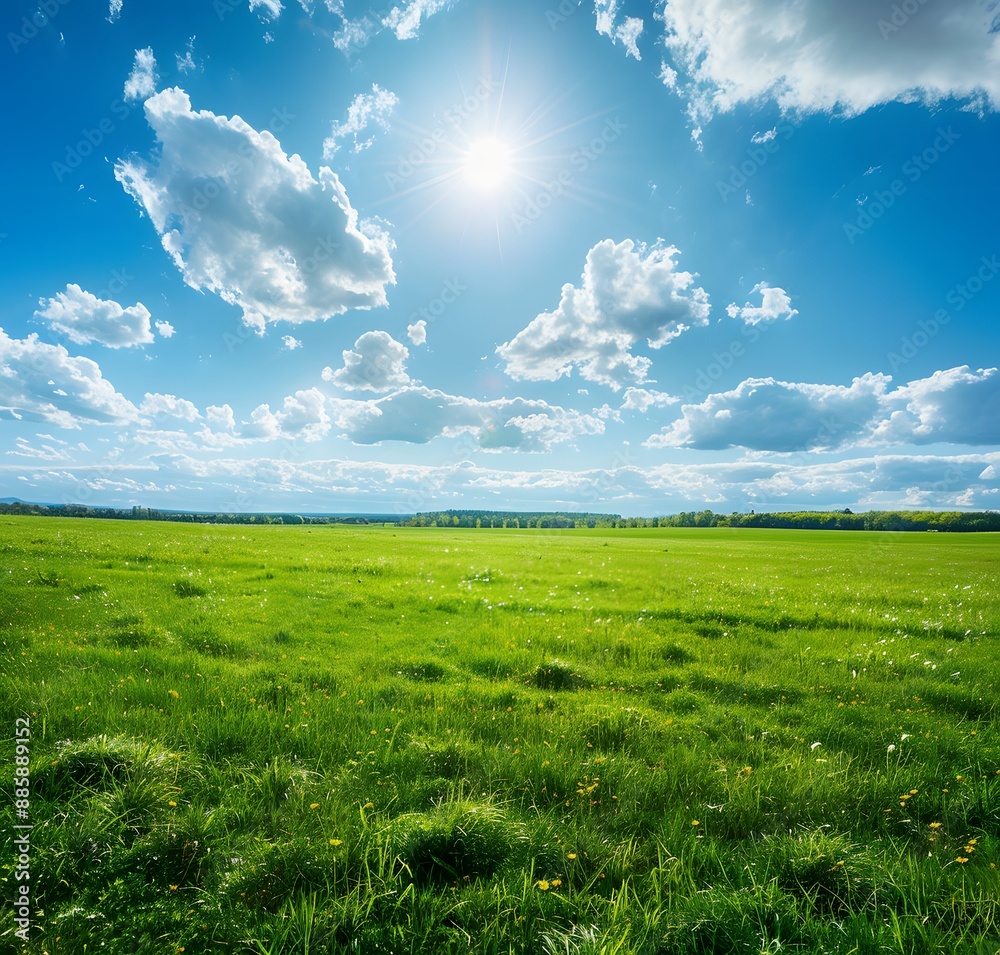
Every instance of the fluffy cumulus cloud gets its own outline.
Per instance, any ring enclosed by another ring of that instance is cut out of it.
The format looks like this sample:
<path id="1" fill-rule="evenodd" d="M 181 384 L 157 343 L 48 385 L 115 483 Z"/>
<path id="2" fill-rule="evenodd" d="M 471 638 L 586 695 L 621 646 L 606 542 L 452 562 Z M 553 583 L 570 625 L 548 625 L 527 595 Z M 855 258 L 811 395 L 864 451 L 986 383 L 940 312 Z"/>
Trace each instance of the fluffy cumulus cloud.
<path id="1" fill-rule="evenodd" d="M 48 299 L 41 299 L 34 316 L 44 321 L 54 330 L 64 335 L 75 344 L 97 343 L 112 348 L 134 347 L 154 342 L 148 309 L 141 303 L 125 308 L 115 301 L 99 299 L 76 284 L 68 284 L 66 290 Z"/>
<path id="2" fill-rule="evenodd" d="M 936 101 L 951 97 L 997 106 L 1000 101 L 1000 33 L 995 4 L 984 2 L 946 3 L 910 0 L 906 3 L 872 3 L 868 0 L 741 0 L 669 0 L 660 13 L 666 30 L 665 43 L 675 67 L 688 78 L 676 87 L 690 97 L 695 117 L 707 117 L 740 104 L 772 99 L 789 112 L 836 111 L 850 116 L 890 101 Z"/>
<path id="3" fill-rule="evenodd" d="M 464 446 L 466 450 L 517 451 L 547 451 L 555 444 L 572 441 L 582 435 L 604 433 L 604 423 L 596 417 L 539 401 L 518 398 L 483 401 L 448 394 L 421 386 L 410 386 L 383 398 L 366 401 L 334 400 L 332 409 L 338 430 L 356 444 L 367 445 L 390 441 L 424 444 L 438 437 L 456 437 L 467 435 L 471 440 Z"/>
<path id="4" fill-rule="evenodd" d="M 391 258 L 392 240 L 374 224 L 360 221 L 338 176 L 324 166 L 316 179 L 298 155 L 287 156 L 271 132 L 257 132 L 239 117 L 218 116 L 209 111 L 193 111 L 187 94 L 176 87 L 157 93 L 145 102 L 145 115 L 161 146 L 153 165 L 135 157 L 117 162 L 114 173 L 121 184 L 148 214 L 166 250 L 190 287 L 209 290 L 242 309 L 244 323 L 262 333 L 267 322 L 287 321 L 293 323 L 327 319 L 351 309 L 366 309 L 386 305 L 386 286 L 395 282 Z"/>
<path id="5" fill-rule="evenodd" d="M 215 429 L 223 431 L 234 431 L 236 426 L 234 409 L 227 403 L 220 406 L 210 405 L 206 407 L 205 416 L 206 422 Z"/>
<path id="6" fill-rule="evenodd" d="M 170 394 L 146 393 L 144 400 L 139 409 L 142 414 L 155 417 L 159 416 L 176 418 L 190 422 L 200 419 L 201 415 L 196 406 L 190 401 Z"/>
<path id="7" fill-rule="evenodd" d="M 397 38 L 401 40 L 413 39 L 418 35 L 422 20 L 426 20 L 433 15 L 451 7 L 458 0 L 407 0 L 407 2 L 393 7 L 382 20 L 382 25 L 392 30 Z"/>
<path id="8" fill-rule="evenodd" d="M 71 356 L 64 347 L 40 342 L 35 334 L 23 339 L 12 339 L 0 328 L 0 419 L 43 421 L 65 428 L 78 428 L 85 423 L 123 425 L 138 421 L 139 411 L 105 379 L 98 364 L 88 358 Z"/>
<path id="9" fill-rule="evenodd" d="M 176 330 L 168 321 L 156 321 L 155 326 L 158 334 L 164 338 L 170 338 L 174 336 Z"/>
<path id="10" fill-rule="evenodd" d="M 754 286 L 751 294 L 761 293 L 763 303 L 757 307 L 748 302 L 741 307 L 734 303 L 727 306 L 727 314 L 732 318 L 738 318 L 748 325 L 754 325 L 783 319 L 787 320 L 798 314 L 797 310 L 791 307 L 791 300 L 783 288 L 771 287 L 764 281 Z"/>
<path id="11" fill-rule="evenodd" d="M 896 445 L 952 444 L 974 446 L 992 446 L 1000 443 L 1000 376 L 995 368 L 972 371 L 967 365 L 945 370 L 890 390 L 888 375 L 870 373 L 855 379 L 850 386 L 782 382 L 772 379 L 748 379 L 731 391 L 712 394 L 699 403 L 682 405 L 681 417 L 645 443 L 649 447 L 684 447 L 707 450 L 741 447 L 757 451 L 787 452 L 836 449 L 852 446 L 886 447 Z"/>
<path id="12" fill-rule="evenodd" d="M 107 18 L 109 22 L 113 23 L 117 21 L 121 14 L 123 5 L 123 0 L 109 0 L 109 12 Z"/>
<path id="13" fill-rule="evenodd" d="M 625 392 L 623 402 L 619 410 L 645 413 L 651 408 L 660 408 L 679 403 L 680 399 L 663 392 L 635 387 L 630 387 Z"/>
<path id="14" fill-rule="evenodd" d="M 619 11 L 619 0 L 595 0 L 594 6 L 597 32 L 610 37 L 614 43 L 622 42 L 627 54 L 639 59 L 642 59 L 636 43 L 644 28 L 644 22 L 641 18 L 633 17 L 625 17 L 621 22 L 617 22 Z"/>
<path id="15" fill-rule="evenodd" d="M 690 328 L 708 324 L 709 298 L 691 273 L 677 270 L 675 259 L 680 250 L 660 242 L 650 248 L 627 239 L 617 245 L 610 238 L 595 245 L 588 253 L 580 287 L 564 284 L 559 305 L 554 311 L 540 314 L 514 338 L 496 350 L 506 364 L 506 373 L 515 379 L 555 380 L 577 369 L 581 377 L 618 389 L 627 384 L 640 384 L 647 380 L 651 359 L 631 353 L 633 345 L 644 339 L 651 348 L 660 348 Z"/>
<path id="16" fill-rule="evenodd" d="M 326 398 L 317 388 L 297 391 L 294 395 L 285 397 L 281 410 L 273 411 L 267 403 L 259 405 L 251 414 L 251 419 L 242 428 L 242 437 L 253 440 L 297 440 L 312 442 L 320 440 L 330 432 L 331 420 L 326 408 Z"/>
<path id="17" fill-rule="evenodd" d="M 133 102 L 147 99 L 155 93 L 158 79 L 157 70 L 157 64 L 152 49 L 148 47 L 135 51 L 133 70 L 126 81 L 124 88 L 124 97 L 127 102 Z"/>
<path id="18" fill-rule="evenodd" d="M 373 331 L 362 334 L 356 341 L 352 350 L 343 350 L 343 365 L 340 369 L 324 368 L 322 378 L 347 390 L 370 391 L 380 393 L 407 385 L 411 381 L 404 365 L 410 353 L 407 348 L 384 331 Z"/>
<path id="19" fill-rule="evenodd" d="M 786 452 L 836 448 L 858 442 L 868 433 L 872 422 L 880 412 L 890 378 L 880 374 L 866 374 L 848 386 L 790 383 L 768 378 L 749 378 L 730 391 L 710 395 L 701 403 L 683 405 L 681 418 L 645 443 L 649 447 L 673 446 L 717 450 L 740 446 L 754 450 Z"/>
<path id="20" fill-rule="evenodd" d="M 331 159 L 341 148 L 341 139 L 350 138 L 352 142 L 352 152 L 358 153 L 370 147 L 374 142 L 374 135 L 362 136 L 373 125 L 387 131 L 389 127 L 389 119 L 398 102 L 397 94 L 373 84 L 371 93 L 361 93 L 356 96 L 348 108 L 347 118 L 342 122 L 333 122 L 331 134 L 323 143 L 324 158 Z"/>
<path id="21" fill-rule="evenodd" d="M 967 365 L 936 372 L 930 377 L 913 381 L 893 391 L 887 398 L 888 415 L 874 430 L 874 439 L 877 443 L 894 444 L 916 444 L 947 443 L 971 445 L 1000 445 L 1000 375 L 995 368 L 972 371 Z"/>
<path id="22" fill-rule="evenodd" d="M 427 324 L 426 320 L 420 319 L 415 323 L 407 326 L 407 336 L 413 345 L 418 346 L 426 344 L 427 338 L 426 332 Z"/>

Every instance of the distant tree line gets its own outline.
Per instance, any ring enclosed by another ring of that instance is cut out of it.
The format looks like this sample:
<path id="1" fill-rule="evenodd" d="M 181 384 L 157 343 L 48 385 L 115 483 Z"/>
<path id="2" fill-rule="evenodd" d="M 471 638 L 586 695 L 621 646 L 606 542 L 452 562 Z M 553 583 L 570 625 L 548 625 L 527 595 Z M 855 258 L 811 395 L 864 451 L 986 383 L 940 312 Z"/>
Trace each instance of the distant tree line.
<path id="1" fill-rule="evenodd" d="M 688 511 L 672 515 L 647 518 L 585 512 L 528 512 L 481 510 L 451 510 L 404 515 L 306 515 L 290 513 L 205 513 L 165 510 L 136 506 L 129 508 L 94 507 L 80 504 L 51 505 L 15 502 L 0 504 L 0 515 L 48 516 L 222 524 L 263 525 L 267 524 L 318 525 L 341 524 L 394 524 L 399 526 L 498 529 L 644 528 L 671 527 L 712 527 L 838 530 L 977 532 L 1000 532 L 1000 512 L 894 511 L 809 511 L 718 514 L 710 510 Z"/>
<path id="2" fill-rule="evenodd" d="M 537 528 L 633 528 L 682 527 L 728 527 L 849 530 L 973 532 L 978 531 L 1000 531 L 1000 512 L 874 511 L 855 514 L 849 508 L 841 511 L 823 512 L 814 511 L 718 514 L 710 510 L 694 511 L 659 517 L 623 517 L 619 515 L 563 512 L 515 512 L 460 510 L 421 513 L 399 521 L 402 525 L 417 527 Z"/>
<path id="3" fill-rule="evenodd" d="M 305 515 L 289 513 L 274 513 L 222 512 L 206 513 L 166 510 L 137 506 L 129 508 L 95 507 L 78 504 L 51 505 L 18 502 L 14 503 L 0 503 L 0 514 L 38 516 L 73 517 L 126 520 L 161 521 L 195 523 L 256 525 L 277 524 L 303 525 L 399 523 L 399 515 Z"/>
<path id="4" fill-rule="evenodd" d="M 826 512 L 803 511 L 787 512 L 715 514 L 711 511 L 687 512 L 659 519 L 659 526 L 688 527 L 702 526 L 715 527 L 738 527 L 889 531 L 936 531 L 959 532 L 1000 531 L 1000 512 L 892 511 L 871 511 L 854 514 L 849 508 L 842 511 Z"/>
<path id="5" fill-rule="evenodd" d="M 626 526 L 625 520 L 619 515 L 567 512 L 517 512 L 478 510 L 449 510 L 438 512 L 419 513 L 411 517 L 399 519 L 402 526 L 419 527 L 496 528 L 547 528 L 551 529 L 609 527 Z M 646 526 L 639 524 L 627 526 Z"/>

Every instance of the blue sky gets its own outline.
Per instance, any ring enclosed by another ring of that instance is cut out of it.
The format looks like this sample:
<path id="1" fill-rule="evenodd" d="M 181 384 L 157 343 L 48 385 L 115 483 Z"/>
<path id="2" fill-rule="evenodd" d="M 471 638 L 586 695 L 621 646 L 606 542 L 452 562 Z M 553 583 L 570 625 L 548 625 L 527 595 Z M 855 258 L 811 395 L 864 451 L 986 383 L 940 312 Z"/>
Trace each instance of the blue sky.
<path id="1" fill-rule="evenodd" d="M 994 1 L 640 0 L 400 0 L 383 4 L 327 0 L 184 0 L 165 6 L 130 0 L 14 0 L 5 7 L 0 75 L 6 122 L 6 174 L 0 184 L 0 498 L 197 509 L 406 512 L 451 507 L 586 510 L 646 515 L 691 510 L 1000 506 L 1000 378 L 998 356 L 1000 153 L 1000 6 Z"/>

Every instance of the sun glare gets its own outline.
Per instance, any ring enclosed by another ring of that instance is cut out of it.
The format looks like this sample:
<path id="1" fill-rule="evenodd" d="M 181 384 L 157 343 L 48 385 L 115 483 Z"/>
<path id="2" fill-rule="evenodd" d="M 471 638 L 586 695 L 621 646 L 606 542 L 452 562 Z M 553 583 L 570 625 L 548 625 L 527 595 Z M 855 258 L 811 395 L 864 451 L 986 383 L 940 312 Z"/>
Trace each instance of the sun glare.
<path id="1" fill-rule="evenodd" d="M 494 191 L 506 182 L 511 172 L 511 157 L 509 148 L 501 141 L 493 137 L 476 140 L 466 150 L 462 160 L 462 169 L 466 181 L 475 188 L 486 191 Z"/>

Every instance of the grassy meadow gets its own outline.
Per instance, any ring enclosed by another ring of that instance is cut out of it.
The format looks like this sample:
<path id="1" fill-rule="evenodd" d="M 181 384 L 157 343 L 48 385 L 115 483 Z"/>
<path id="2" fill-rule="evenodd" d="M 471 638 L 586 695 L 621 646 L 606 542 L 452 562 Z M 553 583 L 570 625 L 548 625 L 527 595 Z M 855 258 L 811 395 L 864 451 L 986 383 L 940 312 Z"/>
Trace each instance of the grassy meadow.
<path id="1" fill-rule="evenodd" d="M 11 517 L 0 519 L 0 700 L 6 745 L 0 768 L 7 820 L 14 822 L 15 720 L 30 716 L 31 928 L 27 944 L 13 936 L 14 853 L 8 839 L 1 859 L 0 952 L 64 955 L 91 953 L 433 953 L 572 955 L 747 953 L 996 953 L 1000 948 L 1000 642 L 1000 539 L 996 535 L 730 530 L 492 531 L 366 527 L 216 526 Z"/>

